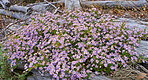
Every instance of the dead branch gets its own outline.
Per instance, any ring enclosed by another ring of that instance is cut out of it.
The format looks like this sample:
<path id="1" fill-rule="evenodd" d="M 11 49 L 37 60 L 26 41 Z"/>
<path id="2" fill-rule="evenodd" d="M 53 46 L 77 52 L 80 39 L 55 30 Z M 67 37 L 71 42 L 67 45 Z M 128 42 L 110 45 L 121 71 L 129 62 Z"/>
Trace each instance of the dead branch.
<path id="1" fill-rule="evenodd" d="M 56 9 L 58 8 L 50 2 L 49 2 L 46 0 L 44 0 L 45 2 L 49 4 Z M 62 13 L 62 11 L 59 10 L 57 11 Z"/>
<path id="2" fill-rule="evenodd" d="M 23 21 L 26 21 L 28 18 L 24 20 L 20 20 L 16 22 L 12 23 L 11 23 L 7 26 L 5 27 L 7 28 L 2 29 L 2 32 L 1 30 L 0 34 L 7 30 L 7 29 L 13 25 Z"/>
<path id="3" fill-rule="evenodd" d="M 144 72 L 148 73 L 148 70 L 146 68 L 139 64 L 137 64 Z"/>
<path id="4" fill-rule="evenodd" d="M 6 8 L 11 6 L 10 2 L 7 0 L 0 0 L 0 4 L 1 4 L 3 8 Z"/>
<path id="5" fill-rule="evenodd" d="M 60 7 L 58 7 L 54 12 L 53 14 L 57 13 L 57 11 L 58 11 Z"/>
<path id="6" fill-rule="evenodd" d="M 38 5 L 34 5 L 32 8 L 33 10 L 39 12 L 37 11 L 41 11 L 43 7 L 47 7 L 51 5 L 47 4 L 40 4 Z"/>
<path id="7" fill-rule="evenodd" d="M 140 8 L 144 7 L 144 5 L 148 6 L 146 3 L 146 1 L 81 1 L 82 6 L 87 7 L 92 7 L 92 5 L 96 7 L 110 8 L 123 8 L 123 7 L 127 9 L 134 9 L 135 6 Z"/>
<path id="8" fill-rule="evenodd" d="M 0 14 L 12 17 L 18 19 L 23 19 L 24 20 L 30 16 L 25 16 L 25 14 L 20 12 L 15 12 L 2 9 L 0 9 Z"/>
<path id="9" fill-rule="evenodd" d="M 12 5 L 13 6 L 9 6 L 11 7 L 6 9 L 9 9 L 7 10 L 18 11 L 26 13 L 31 14 L 33 10 L 32 8 L 24 6 Z"/>

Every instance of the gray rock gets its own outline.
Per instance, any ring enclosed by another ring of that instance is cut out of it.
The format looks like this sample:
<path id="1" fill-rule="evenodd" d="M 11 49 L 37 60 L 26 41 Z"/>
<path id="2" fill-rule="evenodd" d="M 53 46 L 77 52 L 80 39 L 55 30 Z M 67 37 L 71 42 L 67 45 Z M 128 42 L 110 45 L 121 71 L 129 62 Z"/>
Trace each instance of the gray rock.
<path id="1" fill-rule="evenodd" d="M 27 80 L 53 80 L 51 75 L 48 73 L 46 73 L 43 77 L 41 74 L 39 71 L 40 70 L 33 70 L 31 71 L 33 74 L 33 76 L 27 78 Z M 87 80 L 112 80 L 110 79 L 105 76 L 100 75 L 90 74 L 90 78 Z"/>
<path id="2" fill-rule="evenodd" d="M 130 27 L 134 27 L 140 29 L 148 29 L 147 25 L 148 27 L 148 22 L 141 21 L 133 20 L 135 19 L 125 18 L 119 18 L 115 20 L 115 23 L 122 23 L 124 21 L 126 24 L 127 25 L 129 26 L 129 29 L 133 29 Z M 139 54 L 143 53 L 145 58 L 148 58 L 148 41 L 144 41 L 142 40 L 139 44 L 138 48 L 136 50 L 138 53 Z"/>
<path id="3" fill-rule="evenodd" d="M 27 78 L 27 80 L 52 80 L 52 76 L 48 73 L 46 73 L 43 75 L 42 76 L 39 70 L 32 69 L 34 70 L 31 70 L 31 71 L 33 74 L 33 76 Z"/>
<path id="4" fill-rule="evenodd" d="M 111 80 L 111 79 L 106 77 L 106 76 L 99 75 L 91 74 L 89 80 Z"/>
<path id="5" fill-rule="evenodd" d="M 139 54 L 143 53 L 145 58 L 148 58 L 148 41 L 144 41 L 142 40 L 139 44 L 138 48 L 136 50 L 138 53 Z"/>
<path id="6" fill-rule="evenodd" d="M 133 27 L 142 29 L 146 29 L 144 28 L 148 29 L 147 25 L 148 27 L 148 22 L 141 21 L 133 20 L 135 19 L 125 18 L 119 18 L 115 20 L 115 23 L 122 23 L 123 21 L 127 24 L 125 25 L 131 26 L 128 28 Z"/>

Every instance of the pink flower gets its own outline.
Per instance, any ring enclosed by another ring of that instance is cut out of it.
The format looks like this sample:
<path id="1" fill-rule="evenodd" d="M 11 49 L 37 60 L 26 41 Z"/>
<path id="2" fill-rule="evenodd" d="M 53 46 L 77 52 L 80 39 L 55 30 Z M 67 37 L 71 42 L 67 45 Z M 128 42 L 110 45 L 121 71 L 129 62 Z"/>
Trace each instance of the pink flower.
<path id="1" fill-rule="evenodd" d="M 104 67 L 107 67 L 109 65 L 106 63 L 104 63 Z"/>

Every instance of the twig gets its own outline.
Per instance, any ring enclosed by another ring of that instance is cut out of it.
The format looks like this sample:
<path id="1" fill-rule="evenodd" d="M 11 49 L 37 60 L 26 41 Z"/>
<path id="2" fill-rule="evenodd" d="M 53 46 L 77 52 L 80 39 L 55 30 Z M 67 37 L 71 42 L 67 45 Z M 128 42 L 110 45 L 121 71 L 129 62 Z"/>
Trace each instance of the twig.
<path id="1" fill-rule="evenodd" d="M 57 9 L 57 7 L 51 3 L 46 0 L 44 0 L 44 1 L 52 6 L 56 9 Z M 62 11 L 58 10 L 59 12 L 64 13 Z"/>
<path id="2" fill-rule="evenodd" d="M 6 7 L 2 2 L 1 0 L 0 3 L 3 8 L 7 8 Z"/>
<path id="3" fill-rule="evenodd" d="M 115 77 L 119 79 L 119 80 L 124 79 L 124 80 L 128 78 L 133 78 L 133 76 L 130 76 L 126 77 Z M 136 77 L 136 76 L 135 75 L 135 77 Z"/>
<path id="4" fill-rule="evenodd" d="M 79 0 L 80 5 L 83 11 L 84 11 L 84 7 L 82 5 L 82 0 Z"/>
<path id="5" fill-rule="evenodd" d="M 55 8 L 58 8 L 46 0 L 44 0 L 45 2 L 51 5 Z"/>
<path id="6" fill-rule="evenodd" d="M 62 3 L 62 1 L 58 1 L 54 2 L 49 2 L 53 4 Z"/>
<path id="7" fill-rule="evenodd" d="M 147 2 L 146 4 L 147 6 L 148 1 L 148 0 L 144 0 Z"/>
<path id="8" fill-rule="evenodd" d="M 134 5 L 135 6 L 134 9 L 138 9 L 139 10 L 144 14 L 146 15 L 141 9 L 137 7 L 135 3 L 132 1 L 131 1 Z M 142 24 L 142 22 L 138 19 L 136 19 L 138 22 Z M 135 17 L 133 16 L 129 15 L 133 18 Z M 131 6 L 132 4 L 128 2 Z M 146 0 L 146 4 L 147 4 L 147 0 Z M 122 4 L 121 6 L 123 7 Z M 127 11 L 127 10 L 126 9 L 126 11 Z"/>
<path id="9" fill-rule="evenodd" d="M 128 78 L 136 79 L 138 77 L 136 76 L 140 74 L 143 73 L 139 71 L 134 69 L 132 65 L 128 65 L 127 68 L 128 69 L 121 69 L 120 71 L 116 71 L 113 77 L 111 78 L 116 79 L 130 79 Z M 146 76 L 143 77 L 146 79 L 148 79 L 148 77 Z M 140 64 L 135 64 L 138 65 Z M 143 67 L 142 66 L 142 68 L 143 68 Z M 144 70 L 145 70 L 145 69 L 144 68 Z M 127 73 L 127 74 L 126 75 L 126 73 Z M 145 74 L 146 74 L 146 73 L 145 72 Z"/>
<path id="10" fill-rule="evenodd" d="M 148 70 L 144 67 L 141 65 L 137 64 L 141 69 L 147 73 L 148 73 Z"/>
<path id="11" fill-rule="evenodd" d="M 26 5 L 30 7 L 31 6 L 42 4 L 45 4 L 47 2 L 39 2 L 41 3 L 36 3 L 28 4 Z"/>
<path id="12" fill-rule="evenodd" d="M 142 22 L 138 19 L 136 19 L 138 22 L 142 24 Z M 122 4 L 121 6 L 127 11 L 127 10 Z M 134 16 L 130 15 L 131 17 L 135 19 Z M 136 6 L 134 2 L 131 2 L 135 5 L 134 6 Z M 136 8 L 141 11 L 138 7 Z M 128 3 L 132 5 L 132 4 L 128 2 Z M 142 10 L 143 14 L 146 14 L 143 12 Z M 135 7 L 133 8 L 136 9 Z"/>
<path id="13" fill-rule="evenodd" d="M 22 4 L 25 0 L 20 0 L 22 1 L 18 3 L 18 5 Z"/>
<path id="14" fill-rule="evenodd" d="M 5 30 L 9 29 L 10 31 L 9 27 L 11 27 L 11 26 L 20 22 L 25 21 L 30 18 L 25 18 L 27 19 L 16 21 L 18 22 L 11 23 L 7 26 L 5 26 L 7 27 L 3 29 L 0 33 L 0 34 L 4 32 Z M 23 17 L 24 18 L 27 14 L 28 16 L 28 11 Z M 13 31 L 14 33 L 14 30 L 10 30 Z"/>
<path id="15" fill-rule="evenodd" d="M 126 76 L 127 77 L 131 74 L 131 70 Z"/>
<path id="16" fill-rule="evenodd" d="M 58 11 L 59 7 L 54 11 L 53 15 L 54 14 Z"/>
<path id="17" fill-rule="evenodd" d="M 6 30 L 13 25 L 23 21 L 26 21 L 28 18 L 24 20 L 20 20 L 16 22 L 12 23 L 11 23 L 7 26 L 5 27 L 7 28 L 2 29 L 2 32 L 1 30 L 0 34 L 4 32 Z"/>
<path id="18" fill-rule="evenodd" d="M 134 9 L 138 9 L 140 11 L 144 14 L 146 15 L 143 10 L 142 10 L 138 7 L 136 5 L 133 1 L 131 1 L 134 5 L 135 6 Z M 128 2 L 128 3 L 132 5 L 132 4 Z M 147 3 L 147 2 L 146 1 L 146 3 Z"/>

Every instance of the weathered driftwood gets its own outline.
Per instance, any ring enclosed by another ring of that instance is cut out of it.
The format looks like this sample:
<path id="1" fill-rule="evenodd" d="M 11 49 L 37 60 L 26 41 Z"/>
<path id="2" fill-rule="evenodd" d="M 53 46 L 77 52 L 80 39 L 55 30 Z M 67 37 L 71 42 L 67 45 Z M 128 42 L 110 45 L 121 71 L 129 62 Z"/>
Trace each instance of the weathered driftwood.
<path id="1" fill-rule="evenodd" d="M 25 13 L 31 14 L 33 10 L 32 9 L 32 8 L 24 6 L 12 5 L 10 4 L 9 6 L 9 1 L 7 0 L 0 0 L 0 3 L 4 9 L 16 11 L 26 12 Z"/>
<path id="2" fill-rule="evenodd" d="M 92 5 L 96 7 L 109 8 L 117 8 L 130 9 L 134 9 L 136 7 L 141 8 L 145 6 L 147 6 L 148 8 L 148 5 L 146 1 L 82 1 L 81 4 L 83 7 L 87 7 L 88 8 L 92 7 Z"/>
<path id="3" fill-rule="evenodd" d="M 12 5 L 9 7 L 5 6 L 0 0 L 0 3 L 4 9 L 15 11 L 19 11 L 24 12 L 30 14 L 32 13 L 33 9 L 29 7 L 24 6 Z"/>
<path id="4" fill-rule="evenodd" d="M 23 6 L 13 5 L 8 8 L 7 9 L 15 11 L 19 11 L 24 12 L 30 14 L 32 13 L 33 9 L 29 7 Z"/>
<path id="5" fill-rule="evenodd" d="M 39 12 L 43 13 L 47 11 L 51 11 L 51 12 L 55 10 L 56 9 L 58 8 L 54 5 L 52 4 L 57 3 L 64 3 L 61 1 L 53 2 L 49 2 L 45 0 L 44 2 L 34 3 L 25 5 L 28 7 L 30 7 L 34 10 L 32 11 Z M 62 13 L 61 9 L 60 11 L 59 9 L 58 12 Z"/>
<path id="6" fill-rule="evenodd" d="M 3 8 L 10 7 L 11 5 L 11 3 L 7 0 L 0 0 L 0 4 L 1 4 Z"/>
<path id="7" fill-rule="evenodd" d="M 15 12 L 2 9 L 0 9 L 0 14 L 12 17 L 12 18 L 21 19 L 19 20 L 24 20 L 29 17 L 30 16 L 28 16 L 23 13 L 19 12 Z"/>
<path id="8" fill-rule="evenodd" d="M 50 4 L 38 4 L 40 5 L 36 5 L 32 6 L 32 9 L 37 12 L 45 13 L 47 11 L 53 12 L 55 9 L 58 9 Z"/>
<path id="9" fill-rule="evenodd" d="M 35 11 L 40 11 L 44 9 L 42 8 L 45 8 L 51 5 L 47 4 L 38 4 L 40 5 L 35 5 L 31 8 Z"/>

